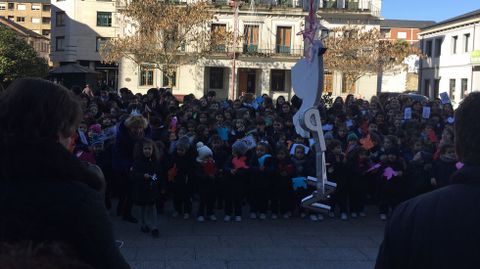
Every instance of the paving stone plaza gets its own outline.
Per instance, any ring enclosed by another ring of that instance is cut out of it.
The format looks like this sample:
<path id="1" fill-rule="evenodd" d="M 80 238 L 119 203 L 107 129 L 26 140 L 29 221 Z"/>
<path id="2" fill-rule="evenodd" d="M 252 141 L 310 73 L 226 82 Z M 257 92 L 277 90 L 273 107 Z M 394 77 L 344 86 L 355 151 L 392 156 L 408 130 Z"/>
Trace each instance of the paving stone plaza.
<path id="1" fill-rule="evenodd" d="M 309 220 L 297 218 L 259 221 L 246 219 L 239 223 L 235 222 L 226 223 L 222 221 L 198 223 L 193 217 L 189 220 L 177 219 L 164 215 L 160 216 L 160 238 L 156 239 L 149 234 L 141 233 L 139 224 L 132 224 L 122 221 L 117 217 L 112 217 L 114 224 L 117 238 L 126 242 L 121 250 L 127 260 L 133 268 L 142 269 L 152 268 L 159 269 L 167 268 L 172 269 L 194 268 L 225 269 L 264 268 L 287 269 L 319 268 L 326 269 L 349 268 L 362 269 L 373 268 L 378 250 L 383 234 L 384 222 L 380 221 L 375 208 L 368 208 L 366 218 L 344 221 L 327 218 L 320 222 L 313 222 Z"/>

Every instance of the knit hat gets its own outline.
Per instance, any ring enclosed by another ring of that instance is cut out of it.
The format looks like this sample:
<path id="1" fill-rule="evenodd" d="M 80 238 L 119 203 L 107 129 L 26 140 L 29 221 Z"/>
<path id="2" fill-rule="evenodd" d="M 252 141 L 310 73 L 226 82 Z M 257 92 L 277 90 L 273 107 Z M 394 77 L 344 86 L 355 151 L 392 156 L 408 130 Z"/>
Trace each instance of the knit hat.
<path id="1" fill-rule="evenodd" d="M 232 146 L 232 151 L 241 156 L 245 155 L 248 150 L 246 143 L 241 140 L 237 140 Z"/>
<path id="2" fill-rule="evenodd" d="M 213 154 L 212 150 L 201 142 L 199 142 L 196 144 L 197 148 L 198 156 L 196 160 L 198 161 L 196 162 L 200 162 L 204 161 L 205 158 L 209 156 L 213 156 Z"/>
<path id="3" fill-rule="evenodd" d="M 354 133 L 350 133 L 347 138 L 347 140 L 348 142 L 353 141 L 358 141 L 358 136 Z"/>

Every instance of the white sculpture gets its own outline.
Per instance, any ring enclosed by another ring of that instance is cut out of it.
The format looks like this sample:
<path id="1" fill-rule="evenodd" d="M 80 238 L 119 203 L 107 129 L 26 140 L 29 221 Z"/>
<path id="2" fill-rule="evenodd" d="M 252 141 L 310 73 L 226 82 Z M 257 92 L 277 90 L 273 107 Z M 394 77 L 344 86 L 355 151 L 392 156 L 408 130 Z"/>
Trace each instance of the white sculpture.
<path id="1" fill-rule="evenodd" d="M 318 107 L 321 103 L 321 96 L 323 89 L 323 55 L 326 51 L 321 41 L 312 39 L 316 30 L 316 19 L 313 18 L 313 12 L 309 13 L 310 29 L 304 33 L 306 43 L 310 43 L 311 45 L 306 44 L 307 52 L 306 57 L 298 61 L 292 69 L 292 84 L 295 94 L 302 100 L 302 104 L 298 111 L 293 118 L 296 132 L 303 137 L 308 138 L 313 137 L 315 141 L 316 159 L 316 178 L 308 177 L 307 182 L 310 186 L 314 186 L 318 189 L 312 194 L 302 199 L 302 206 L 319 212 L 330 211 L 331 207 L 325 203 L 328 197 L 336 188 L 336 184 L 327 180 L 325 162 L 325 154 L 326 148 L 323 133 L 321 119 Z M 313 7 L 313 0 L 311 0 L 311 11 Z"/>

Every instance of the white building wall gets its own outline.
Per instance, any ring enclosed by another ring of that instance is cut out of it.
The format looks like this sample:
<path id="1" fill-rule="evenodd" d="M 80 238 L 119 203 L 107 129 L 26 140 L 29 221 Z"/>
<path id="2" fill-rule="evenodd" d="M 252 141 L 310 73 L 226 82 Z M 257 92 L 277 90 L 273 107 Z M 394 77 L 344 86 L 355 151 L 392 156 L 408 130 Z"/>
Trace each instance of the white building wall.
<path id="1" fill-rule="evenodd" d="M 392 74 L 384 74 L 382 78 L 382 92 L 404 92 L 406 88 L 407 80 L 407 71 L 403 71 L 398 73 Z"/>
<path id="2" fill-rule="evenodd" d="M 117 19 L 115 2 L 111 1 L 101 1 L 89 0 L 85 1 L 73 0 L 67 1 L 58 1 L 52 4 L 52 55 L 52 61 L 57 62 L 73 62 L 82 60 L 87 61 L 100 61 L 100 56 L 96 49 L 97 37 L 115 37 L 117 32 Z M 112 12 L 112 27 L 101 27 L 97 26 L 97 12 Z M 65 51 L 55 51 L 56 36 L 65 36 Z M 56 26 L 56 13 L 63 10 L 66 14 L 66 21 L 65 26 Z"/>
<path id="3" fill-rule="evenodd" d="M 467 24 L 463 24 L 456 22 L 451 26 L 447 25 L 425 31 L 420 33 L 422 40 L 424 49 L 428 40 L 432 40 L 432 56 L 422 60 L 422 65 L 419 83 L 423 94 L 425 91 L 425 80 L 430 80 L 430 86 L 429 93 L 433 98 L 434 83 L 435 79 L 440 79 L 439 88 L 439 93 L 445 92 L 449 93 L 450 89 L 450 79 L 455 79 L 455 92 L 451 99 L 458 103 L 462 99 L 461 82 L 462 79 L 468 79 L 467 88 L 467 93 L 476 90 L 480 90 L 480 81 L 478 73 L 473 71 L 470 56 L 472 51 L 480 49 L 480 21 L 478 18 L 476 23 L 472 23 L 471 21 Z M 440 57 L 436 57 L 435 42 L 440 39 L 443 40 Z M 467 53 L 465 50 L 464 34 L 470 34 L 468 49 Z M 457 50 L 454 54 L 453 47 L 453 37 L 458 36 L 457 43 Z"/>

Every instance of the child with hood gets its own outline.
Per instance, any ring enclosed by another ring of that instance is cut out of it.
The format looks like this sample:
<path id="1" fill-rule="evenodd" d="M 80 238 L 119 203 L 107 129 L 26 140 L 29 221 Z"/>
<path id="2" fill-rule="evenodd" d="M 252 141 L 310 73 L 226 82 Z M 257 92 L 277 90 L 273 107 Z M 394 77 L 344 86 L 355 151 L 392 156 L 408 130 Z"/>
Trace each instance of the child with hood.
<path id="1" fill-rule="evenodd" d="M 196 146 L 198 155 L 197 156 L 195 166 L 195 178 L 197 182 L 198 190 L 200 196 L 200 200 L 197 219 L 200 222 L 205 222 L 205 215 L 212 221 L 216 221 L 217 219 L 213 211 L 214 204 L 215 200 L 215 191 L 216 177 L 218 170 L 214 159 L 212 150 L 201 142 L 198 142 Z"/>

